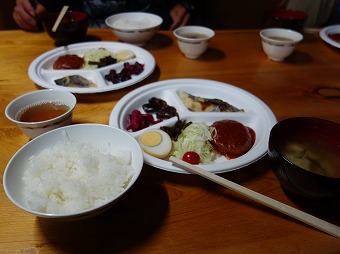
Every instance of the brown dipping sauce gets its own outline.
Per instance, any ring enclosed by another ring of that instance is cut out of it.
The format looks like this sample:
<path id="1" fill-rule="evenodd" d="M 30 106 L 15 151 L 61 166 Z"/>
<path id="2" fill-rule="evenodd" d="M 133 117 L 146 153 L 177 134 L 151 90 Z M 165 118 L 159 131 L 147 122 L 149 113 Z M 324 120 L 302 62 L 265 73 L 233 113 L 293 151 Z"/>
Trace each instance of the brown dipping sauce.
<path id="1" fill-rule="evenodd" d="M 188 33 L 181 35 L 181 36 L 192 39 L 204 39 L 208 38 L 208 36 L 204 34 L 196 33 Z"/>
<path id="2" fill-rule="evenodd" d="M 53 65 L 53 69 L 60 69 L 58 70 L 67 69 L 80 69 L 83 65 L 85 62 L 86 61 L 82 58 L 76 55 L 72 55 L 68 54 L 67 55 L 61 56 L 55 61 Z"/>
<path id="3" fill-rule="evenodd" d="M 329 37 L 333 40 L 339 43 L 340 43 L 340 33 L 336 33 L 334 34 L 328 34 Z"/>
<path id="4" fill-rule="evenodd" d="M 63 104 L 59 102 L 55 102 L 43 101 L 44 102 L 39 102 L 35 104 L 30 105 L 19 111 L 17 118 L 18 121 L 25 122 L 39 122 L 49 120 L 60 116 L 67 112 L 70 108 L 68 106 Z"/>
<path id="5" fill-rule="evenodd" d="M 295 41 L 289 38 L 282 37 L 276 36 L 271 36 L 267 38 L 271 39 L 276 40 L 284 42 L 293 42 Z"/>
<path id="6" fill-rule="evenodd" d="M 229 159 L 236 158 L 244 154 L 250 150 L 253 145 L 255 141 L 256 135 L 253 129 L 249 127 L 243 125 L 243 124 L 233 120 L 220 120 L 222 121 L 217 121 L 212 124 L 209 129 L 213 138 L 212 143 L 217 152 L 225 156 Z"/>

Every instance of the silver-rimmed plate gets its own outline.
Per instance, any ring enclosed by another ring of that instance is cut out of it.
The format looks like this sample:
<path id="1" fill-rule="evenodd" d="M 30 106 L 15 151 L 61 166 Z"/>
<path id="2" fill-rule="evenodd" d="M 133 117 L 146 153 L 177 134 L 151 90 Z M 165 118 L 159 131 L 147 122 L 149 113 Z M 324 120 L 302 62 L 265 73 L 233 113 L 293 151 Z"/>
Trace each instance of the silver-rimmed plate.
<path id="1" fill-rule="evenodd" d="M 322 40 L 323 40 L 327 43 L 337 48 L 340 48 L 340 43 L 334 40 L 330 37 L 330 34 L 340 34 L 340 25 L 333 25 L 324 28 L 320 30 L 319 34 Z"/>
<path id="2" fill-rule="evenodd" d="M 226 172 L 241 168 L 254 162 L 262 157 L 267 153 L 269 136 L 271 128 L 277 121 L 273 113 L 267 105 L 258 98 L 246 91 L 237 87 L 228 84 L 210 80 L 198 79 L 175 79 L 169 80 L 161 81 L 147 85 L 134 90 L 123 97 L 114 107 L 110 115 L 109 125 L 119 128 L 126 131 L 128 117 L 135 108 L 145 114 L 142 105 L 148 102 L 151 97 L 156 97 L 164 100 L 169 105 L 174 106 L 177 110 L 179 115 L 182 120 L 206 122 L 209 125 L 218 120 L 228 119 L 238 121 L 252 128 L 256 134 L 256 141 L 252 148 L 245 154 L 235 159 L 228 160 L 222 156 L 218 158 L 212 164 L 200 165 L 198 166 L 211 172 L 218 173 Z M 242 108 L 246 112 L 193 112 L 186 108 L 177 94 L 182 90 L 194 95 L 206 98 L 216 98 L 225 101 L 238 108 Z M 173 166 L 169 161 L 156 158 L 148 154 L 144 153 L 145 163 L 154 167 L 173 172 L 182 173 L 187 173 L 186 171 Z M 174 117 L 142 130 L 134 132 L 129 132 L 136 140 L 146 130 L 153 129 L 157 129 L 164 125 L 171 126 L 176 123 L 178 118 Z"/>
<path id="3" fill-rule="evenodd" d="M 45 88 L 62 90 L 74 93 L 98 93 L 111 91 L 121 89 L 135 84 L 141 81 L 150 75 L 153 71 L 155 67 L 155 60 L 151 53 L 140 47 L 129 44 L 116 42 L 85 42 L 57 48 L 49 51 L 41 55 L 34 60 L 29 67 L 28 74 L 31 80 L 40 86 Z M 68 54 L 74 54 L 82 57 L 86 51 L 100 48 L 104 48 L 109 51 L 116 52 L 127 50 L 131 50 L 136 56 L 132 59 L 100 68 L 94 69 L 54 70 L 53 67 L 53 63 L 61 56 Z M 131 64 L 137 62 L 144 65 L 144 71 L 138 75 L 132 75 L 130 80 L 125 81 L 115 84 L 109 81 L 105 80 L 104 76 L 109 73 L 110 70 L 113 69 L 119 72 L 123 69 L 125 61 Z M 96 84 L 96 87 L 70 87 L 60 86 L 55 83 L 55 80 L 72 75 L 79 75 L 91 81 Z"/>

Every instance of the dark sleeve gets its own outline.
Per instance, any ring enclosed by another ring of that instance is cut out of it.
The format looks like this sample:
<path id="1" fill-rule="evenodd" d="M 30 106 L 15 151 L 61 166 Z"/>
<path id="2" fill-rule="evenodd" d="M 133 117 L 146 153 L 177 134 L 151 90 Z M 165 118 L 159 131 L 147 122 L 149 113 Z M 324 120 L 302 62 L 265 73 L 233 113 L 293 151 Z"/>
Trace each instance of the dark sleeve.
<path id="1" fill-rule="evenodd" d="M 175 4 L 181 4 L 189 13 L 193 13 L 197 8 L 198 10 L 199 5 L 201 4 L 201 0 L 186 0 L 180 1 L 180 0 L 178 1 L 174 0 Z"/>
<path id="2" fill-rule="evenodd" d="M 60 11 L 64 5 L 68 5 L 70 8 L 70 10 L 81 10 L 82 5 L 81 2 L 83 1 L 79 0 L 36 0 L 41 4 L 49 11 Z"/>
<path id="3" fill-rule="evenodd" d="M 52 0 L 38 0 L 38 2 L 44 6 L 48 11 L 56 11 L 61 9 L 63 5 L 66 5 L 64 1 L 60 0 L 56 1 Z"/>

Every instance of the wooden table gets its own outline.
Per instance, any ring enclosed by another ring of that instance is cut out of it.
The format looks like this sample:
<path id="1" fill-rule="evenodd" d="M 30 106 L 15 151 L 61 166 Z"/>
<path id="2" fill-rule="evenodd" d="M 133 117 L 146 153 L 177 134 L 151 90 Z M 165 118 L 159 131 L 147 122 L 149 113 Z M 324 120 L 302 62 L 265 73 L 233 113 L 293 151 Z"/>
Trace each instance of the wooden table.
<path id="1" fill-rule="evenodd" d="M 340 240 L 245 198 L 196 175 L 186 175 L 167 172 L 145 165 L 139 180 L 134 187 L 121 202 L 103 214 L 87 220 L 72 222 L 53 221 L 38 218 L 19 209 L 10 202 L 1 187 L 0 194 L 0 253 L 219 253 L 340 253 Z M 198 60 L 187 60 L 179 51 L 171 32 L 161 31 L 145 48 L 151 52 L 156 59 L 157 67 L 153 74 L 141 83 L 122 90 L 100 94 L 78 95 L 78 104 L 75 109 L 73 123 L 95 123 L 108 124 L 111 111 L 120 98 L 137 87 L 160 80 L 179 78 L 202 78 L 220 81 L 240 87 L 259 97 L 272 109 L 278 120 L 296 116 L 312 116 L 340 122 L 340 56 L 338 51 L 323 42 L 316 31 L 306 33 L 304 41 L 298 45 L 295 52 L 287 61 L 280 63 L 269 61 L 262 51 L 258 31 L 254 30 L 238 31 L 218 31 L 205 55 Z M 7 104 L 16 97 L 39 88 L 28 78 L 27 72 L 30 62 L 43 53 L 56 47 L 45 33 L 29 33 L 22 31 L 0 31 L 0 89 L 1 93 L 0 138 L 0 168 L 2 176 L 7 163 L 17 150 L 30 140 L 12 123 L 8 121 L 3 113 Z M 340 226 L 340 200 L 325 202 L 303 202 L 285 194 L 271 170 L 268 158 L 264 157 L 255 163 L 242 169 L 222 174 L 222 176 L 239 184 Z M 97 40 L 118 41 L 109 29 L 90 29 L 88 33 L 90 39 Z"/>

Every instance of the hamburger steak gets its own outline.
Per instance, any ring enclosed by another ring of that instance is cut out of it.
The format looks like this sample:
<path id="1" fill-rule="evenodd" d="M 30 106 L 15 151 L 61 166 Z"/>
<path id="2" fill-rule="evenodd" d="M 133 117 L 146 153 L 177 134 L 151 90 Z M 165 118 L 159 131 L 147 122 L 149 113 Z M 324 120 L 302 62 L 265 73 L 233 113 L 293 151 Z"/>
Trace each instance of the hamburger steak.
<path id="1" fill-rule="evenodd" d="M 211 143 L 215 148 L 217 152 L 225 156 L 230 159 L 232 158 L 236 158 L 246 153 L 250 150 L 253 145 L 255 141 L 255 134 L 254 130 L 249 127 L 243 125 L 243 124 L 233 120 L 222 120 L 214 122 L 208 129 L 211 133 L 212 139 Z"/>

